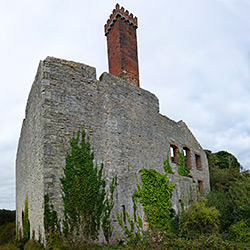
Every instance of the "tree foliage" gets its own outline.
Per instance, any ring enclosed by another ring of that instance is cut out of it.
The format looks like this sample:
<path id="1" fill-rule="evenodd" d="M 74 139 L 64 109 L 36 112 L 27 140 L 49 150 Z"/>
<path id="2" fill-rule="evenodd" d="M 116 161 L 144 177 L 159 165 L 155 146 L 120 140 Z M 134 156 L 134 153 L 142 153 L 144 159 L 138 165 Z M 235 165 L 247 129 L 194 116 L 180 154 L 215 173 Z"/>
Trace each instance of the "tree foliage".
<path id="1" fill-rule="evenodd" d="M 216 167 L 220 169 L 237 169 L 239 172 L 240 168 L 240 164 L 235 156 L 230 153 L 226 151 L 221 151 L 214 153 L 213 153 L 209 150 L 205 150 L 208 160 L 209 166 L 210 168 L 214 168 Z"/>
<path id="2" fill-rule="evenodd" d="M 8 223 L 15 222 L 15 211 L 8 210 L 2 209 L 0 209 L 0 226 L 5 224 Z"/>
<path id="3" fill-rule="evenodd" d="M 207 150 L 206 152 L 208 157 L 209 167 L 210 171 L 210 175 L 211 191 L 208 197 L 208 206 L 215 206 L 219 210 L 221 215 L 220 220 L 220 232 L 227 232 L 231 226 L 235 224 L 244 219 L 245 222 L 249 214 L 247 208 L 250 207 L 250 176 L 249 171 L 240 172 L 240 165 L 236 158 L 231 154 L 225 151 L 221 151 L 217 153 L 213 153 Z"/>
<path id="4" fill-rule="evenodd" d="M 245 243 L 249 243 L 250 245 L 250 225 L 244 220 L 242 220 L 238 222 L 237 223 L 230 226 L 229 231 L 228 239 L 235 242 L 240 242 L 240 243 L 244 242 Z"/>

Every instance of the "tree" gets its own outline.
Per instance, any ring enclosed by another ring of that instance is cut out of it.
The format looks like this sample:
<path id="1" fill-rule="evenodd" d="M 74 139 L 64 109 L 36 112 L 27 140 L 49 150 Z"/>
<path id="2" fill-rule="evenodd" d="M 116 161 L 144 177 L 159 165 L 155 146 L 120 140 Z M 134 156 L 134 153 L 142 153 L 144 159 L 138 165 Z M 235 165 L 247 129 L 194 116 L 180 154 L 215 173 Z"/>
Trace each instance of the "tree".
<path id="1" fill-rule="evenodd" d="M 8 210 L 2 209 L 0 209 L 0 226 L 1 226 L 7 223 L 15 222 L 15 211 Z"/>
<path id="2" fill-rule="evenodd" d="M 216 190 L 227 191 L 232 182 L 236 181 L 240 176 L 240 164 L 235 156 L 225 151 L 221 151 L 214 153 L 208 150 L 205 150 L 207 156 L 210 174 L 210 180 L 211 188 L 212 190 Z"/>
<path id="3" fill-rule="evenodd" d="M 239 172 L 240 168 L 240 164 L 235 156 L 230 153 L 226 151 L 220 151 L 215 153 L 211 153 L 213 152 L 209 150 L 205 150 L 205 151 L 207 155 L 209 166 L 211 168 L 217 167 L 221 169 L 237 169 Z"/>
<path id="4" fill-rule="evenodd" d="M 210 172 L 210 181 L 212 190 L 208 197 L 208 202 L 207 202 L 209 206 L 215 206 L 219 210 L 221 214 L 220 221 L 220 232 L 227 232 L 230 227 L 234 224 L 238 222 L 242 219 L 242 208 L 250 206 L 250 178 L 249 171 L 244 171 L 240 173 L 240 164 L 235 156 L 225 151 L 220 151 L 216 153 L 206 150 L 206 154 L 207 154 Z"/>

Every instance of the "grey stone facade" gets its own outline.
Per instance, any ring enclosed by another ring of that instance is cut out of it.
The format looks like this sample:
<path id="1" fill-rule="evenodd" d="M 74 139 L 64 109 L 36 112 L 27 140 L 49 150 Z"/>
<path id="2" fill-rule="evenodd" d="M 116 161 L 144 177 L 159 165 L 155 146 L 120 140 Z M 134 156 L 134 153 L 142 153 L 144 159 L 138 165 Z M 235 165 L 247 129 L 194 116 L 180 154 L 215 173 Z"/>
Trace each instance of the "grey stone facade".
<path id="1" fill-rule="evenodd" d="M 121 211 L 124 204 L 128 213 L 132 214 L 132 201 L 131 197 L 136 187 L 135 177 L 141 168 L 153 168 L 163 173 L 163 160 L 170 156 L 170 145 L 174 144 L 182 151 L 183 147 L 188 147 L 190 151 L 191 178 L 177 176 L 177 163 L 171 162 L 175 175 L 168 175 L 170 180 L 177 184 L 173 194 L 173 209 L 178 210 L 178 203 L 181 199 L 188 204 L 191 198 L 195 200 L 198 180 L 203 185 L 205 190 L 210 190 L 208 166 L 206 156 L 202 148 L 183 121 L 176 122 L 159 113 L 159 102 L 155 95 L 124 80 L 105 72 L 97 81 L 95 68 L 79 63 L 49 57 L 40 62 L 37 74 L 29 95 L 25 116 L 19 141 L 16 164 L 16 196 L 17 222 L 20 229 L 22 225 L 22 215 L 26 197 L 28 198 L 31 230 L 35 232 L 35 237 L 39 238 L 39 231 L 44 239 L 43 216 L 44 194 L 48 193 L 60 218 L 63 218 L 63 206 L 60 182 L 65 164 L 66 151 L 69 147 L 69 140 L 74 132 L 84 127 L 90 138 L 90 142 L 95 154 L 95 161 L 99 163 L 103 162 L 106 179 L 109 185 L 116 174 L 119 180 L 115 196 L 115 205 L 113 213 L 114 228 L 114 237 L 117 237 L 118 227 L 115 214 Z M 201 167 L 197 168 L 196 158 L 195 154 L 199 156 Z"/>

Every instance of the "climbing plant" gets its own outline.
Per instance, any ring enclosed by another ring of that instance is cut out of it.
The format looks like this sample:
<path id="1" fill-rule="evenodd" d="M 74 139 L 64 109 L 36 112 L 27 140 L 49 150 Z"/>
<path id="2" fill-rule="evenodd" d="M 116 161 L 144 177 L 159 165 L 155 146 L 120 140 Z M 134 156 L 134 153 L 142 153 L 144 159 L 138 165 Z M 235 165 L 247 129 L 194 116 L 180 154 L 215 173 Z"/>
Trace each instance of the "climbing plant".
<path id="1" fill-rule="evenodd" d="M 23 240 L 26 241 L 30 239 L 30 226 L 28 206 L 28 196 L 25 201 L 24 215 L 23 218 Z"/>
<path id="2" fill-rule="evenodd" d="M 164 167 L 165 173 L 170 174 L 174 174 L 174 172 L 172 170 L 171 165 L 170 167 L 169 157 L 167 157 L 167 160 L 164 160 Z"/>
<path id="3" fill-rule="evenodd" d="M 190 169 L 186 167 L 186 163 L 185 162 L 186 158 L 184 154 L 184 152 L 180 152 L 178 149 L 178 162 L 179 160 L 178 167 L 178 173 L 180 176 L 184 176 L 188 177 L 189 173 L 190 173 Z"/>
<path id="4" fill-rule="evenodd" d="M 49 231 L 51 232 L 60 231 L 60 227 L 58 219 L 57 213 L 54 209 L 54 208 L 53 204 L 50 204 L 49 197 L 49 195 L 47 194 L 45 195 L 44 196 L 44 226 L 46 235 Z"/>
<path id="5" fill-rule="evenodd" d="M 64 169 L 64 176 L 61 180 L 63 194 L 64 210 L 64 234 L 67 236 L 77 235 L 81 238 L 87 241 L 91 240 L 95 240 L 98 238 L 101 220 L 106 231 L 105 234 L 106 239 L 108 240 L 111 234 L 110 212 L 113 207 L 113 196 L 115 181 L 113 180 L 111 187 L 111 196 L 106 198 L 106 191 L 105 193 L 106 181 L 102 178 L 103 172 L 103 163 L 98 170 L 97 165 L 94 165 L 94 154 L 90 146 L 89 139 L 83 129 L 81 133 L 79 130 L 75 136 L 70 141 L 71 149 L 67 152 L 66 159 L 66 165 Z"/>
<path id="6" fill-rule="evenodd" d="M 172 204 L 171 200 L 173 188 L 174 188 L 175 184 L 170 183 L 165 175 L 153 169 L 142 169 L 140 172 L 142 181 L 142 185 L 137 184 L 137 190 L 134 194 L 134 199 L 138 199 L 141 204 L 142 204 L 144 211 L 146 215 L 146 219 L 149 224 L 149 228 L 155 228 L 165 232 L 169 230 L 170 226 L 170 209 L 172 208 Z"/>
<path id="7" fill-rule="evenodd" d="M 143 222 L 138 210 L 138 192 L 134 192 L 132 196 L 133 206 L 133 218 L 130 217 L 130 216 L 125 209 L 124 212 L 117 213 L 117 217 L 119 225 L 120 225 L 124 232 L 127 238 L 129 243 L 135 243 L 144 239 L 145 239 L 145 235 L 143 233 Z M 126 222 L 125 222 L 127 219 L 128 223 L 129 226 L 125 225 Z"/>
<path id="8" fill-rule="evenodd" d="M 114 177 L 111 184 L 110 189 L 110 197 L 107 196 L 105 201 L 104 204 L 104 211 L 102 219 L 102 227 L 105 238 L 108 244 L 109 242 L 109 240 L 112 234 L 113 228 L 111 222 L 111 217 L 110 219 L 111 211 L 114 206 L 113 195 L 114 197 L 114 191 L 117 184 L 117 179 L 118 178 Z"/>
<path id="9" fill-rule="evenodd" d="M 133 220 L 125 210 L 125 216 L 128 222 L 129 226 L 125 225 L 124 222 L 124 215 L 121 211 L 121 213 L 117 213 L 117 217 L 119 225 L 121 226 L 127 238 L 129 243 L 135 243 L 139 241 L 144 239 L 143 230 L 143 223 L 138 211 L 137 212 L 136 207 L 138 206 L 134 205 L 134 216 Z"/>

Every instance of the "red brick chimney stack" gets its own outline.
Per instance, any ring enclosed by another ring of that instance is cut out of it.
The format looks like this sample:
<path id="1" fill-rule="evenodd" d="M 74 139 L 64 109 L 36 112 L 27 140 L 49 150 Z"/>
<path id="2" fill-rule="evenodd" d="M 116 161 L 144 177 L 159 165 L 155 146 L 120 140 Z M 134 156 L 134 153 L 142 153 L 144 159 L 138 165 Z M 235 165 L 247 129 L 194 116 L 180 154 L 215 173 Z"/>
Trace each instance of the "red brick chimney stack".
<path id="1" fill-rule="evenodd" d="M 136 34 L 137 24 L 137 17 L 135 17 L 122 7 L 121 9 L 118 3 L 113 11 L 104 27 L 105 29 L 105 35 L 107 38 L 108 54 L 109 68 L 109 72 L 114 75 L 125 79 L 130 82 L 139 87 L 139 74 L 138 63 L 137 40 Z"/>

